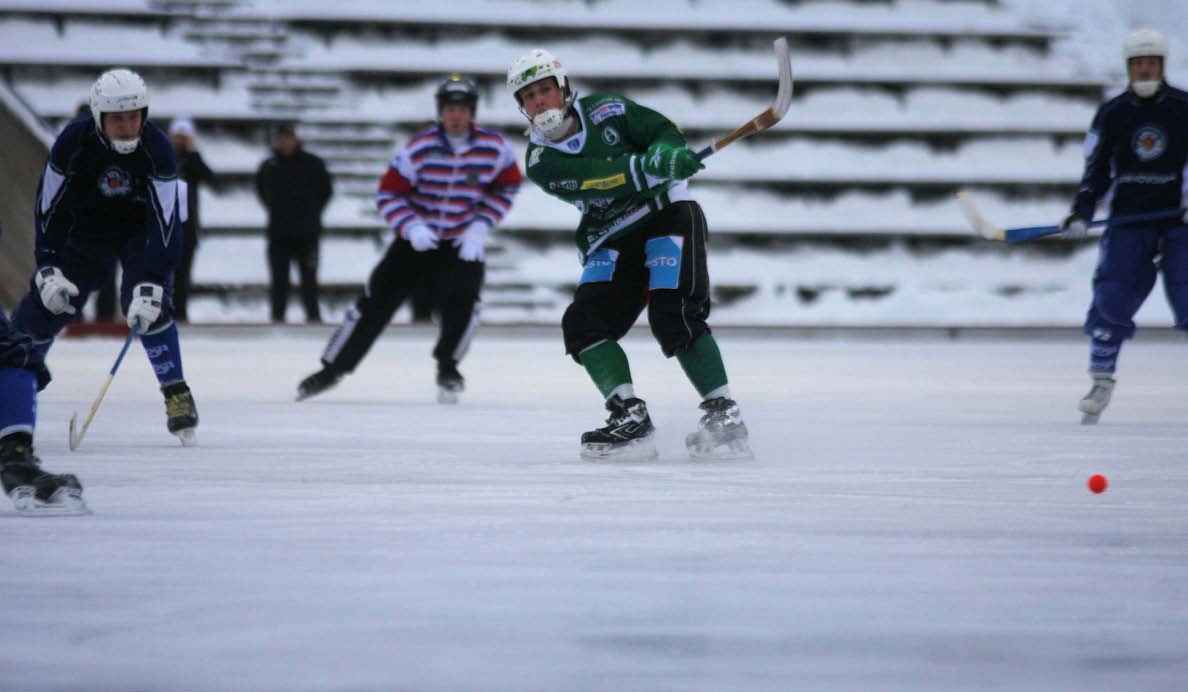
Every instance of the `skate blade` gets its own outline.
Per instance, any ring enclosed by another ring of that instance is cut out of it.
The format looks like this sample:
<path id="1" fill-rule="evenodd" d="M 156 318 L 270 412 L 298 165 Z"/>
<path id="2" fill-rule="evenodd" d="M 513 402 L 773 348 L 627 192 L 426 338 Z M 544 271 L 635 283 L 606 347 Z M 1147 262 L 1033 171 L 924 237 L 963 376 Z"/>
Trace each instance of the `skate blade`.
<path id="1" fill-rule="evenodd" d="M 49 502 L 44 502 L 37 499 L 33 488 L 29 486 L 22 486 L 15 489 L 9 494 L 18 513 L 27 516 L 77 516 L 88 515 L 92 513 L 90 509 L 82 498 L 80 490 L 67 488 L 59 488 L 51 498 Z"/>
<path id="2" fill-rule="evenodd" d="M 439 388 L 437 394 L 437 402 L 440 404 L 457 404 L 459 401 L 459 392 L 452 390 L 441 388 Z"/>
<path id="3" fill-rule="evenodd" d="M 196 430 L 193 428 L 187 428 L 173 432 L 179 439 L 183 447 L 192 447 L 197 446 L 198 443 L 196 435 Z"/>
<path id="4" fill-rule="evenodd" d="M 713 461 L 746 460 L 754 459 L 754 454 L 747 442 L 743 440 L 737 440 L 732 442 L 716 446 L 693 445 L 688 447 L 690 457 L 696 461 Z"/>
<path id="5" fill-rule="evenodd" d="M 1100 414 L 1090 413 L 1085 413 L 1082 415 L 1081 424 L 1084 425 L 1096 425 L 1100 418 Z"/>
<path id="6" fill-rule="evenodd" d="M 660 457 L 655 447 L 653 437 L 649 437 L 624 443 L 612 444 L 588 444 L 582 445 L 581 458 L 587 461 L 612 461 L 616 462 L 653 461 Z"/>

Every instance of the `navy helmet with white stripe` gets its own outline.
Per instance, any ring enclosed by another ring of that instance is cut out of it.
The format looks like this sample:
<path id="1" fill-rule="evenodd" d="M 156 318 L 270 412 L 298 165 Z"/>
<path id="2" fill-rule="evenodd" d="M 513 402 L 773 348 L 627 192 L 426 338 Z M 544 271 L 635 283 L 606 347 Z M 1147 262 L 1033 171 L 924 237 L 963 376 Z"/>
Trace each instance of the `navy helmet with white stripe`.
<path id="1" fill-rule="evenodd" d="M 435 96 L 438 114 L 448 104 L 460 103 L 466 105 L 473 115 L 477 111 L 478 93 L 477 85 L 473 80 L 458 73 L 453 73 L 439 83 Z"/>

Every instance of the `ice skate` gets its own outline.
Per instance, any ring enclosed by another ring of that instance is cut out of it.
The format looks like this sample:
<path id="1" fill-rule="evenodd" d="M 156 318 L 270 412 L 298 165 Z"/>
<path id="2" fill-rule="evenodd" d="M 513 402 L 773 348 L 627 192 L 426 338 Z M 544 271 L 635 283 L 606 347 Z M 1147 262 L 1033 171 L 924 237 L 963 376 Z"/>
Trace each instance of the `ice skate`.
<path id="1" fill-rule="evenodd" d="M 439 364 L 436 381 L 438 388 L 437 399 L 438 403 L 447 404 L 454 404 L 458 403 L 460 393 L 464 390 L 464 379 L 454 364 Z"/>
<path id="2" fill-rule="evenodd" d="M 302 401 L 334 387 L 343 379 L 344 373 L 332 369 L 327 366 L 303 379 L 298 386 L 297 401 Z"/>
<path id="3" fill-rule="evenodd" d="M 183 446 L 189 447 L 197 445 L 196 430 L 199 420 L 196 406 L 189 387 L 184 381 L 167 384 L 160 389 L 165 397 L 168 431 L 179 438 Z"/>
<path id="4" fill-rule="evenodd" d="M 1093 384 L 1091 389 L 1078 404 L 1078 408 L 1083 414 L 1081 424 L 1086 425 L 1092 425 L 1098 422 L 1101 414 L 1107 406 L 1111 398 L 1116 381 L 1110 373 L 1098 373 L 1093 375 Z"/>
<path id="5" fill-rule="evenodd" d="M 686 443 L 690 456 L 696 460 L 753 459 L 753 454 L 750 448 L 747 428 L 742 421 L 738 406 L 733 400 L 723 397 L 717 397 L 702 402 L 699 406 L 705 412 L 699 421 L 697 431 L 686 436 Z"/>
<path id="6" fill-rule="evenodd" d="M 22 440 L 6 440 L 0 443 L 0 478 L 5 492 L 11 499 L 17 511 L 22 514 L 33 515 L 81 515 L 91 513 L 82 496 L 82 486 L 73 474 L 51 474 L 41 469 L 39 459 L 32 453 L 31 444 Z"/>
<path id="7" fill-rule="evenodd" d="M 605 404 L 610 413 L 606 426 L 584 433 L 581 438 L 581 458 L 588 460 L 638 461 L 655 459 L 659 456 L 655 448 L 653 436 L 655 430 L 643 400 L 634 397 L 624 400 L 615 394 Z"/>

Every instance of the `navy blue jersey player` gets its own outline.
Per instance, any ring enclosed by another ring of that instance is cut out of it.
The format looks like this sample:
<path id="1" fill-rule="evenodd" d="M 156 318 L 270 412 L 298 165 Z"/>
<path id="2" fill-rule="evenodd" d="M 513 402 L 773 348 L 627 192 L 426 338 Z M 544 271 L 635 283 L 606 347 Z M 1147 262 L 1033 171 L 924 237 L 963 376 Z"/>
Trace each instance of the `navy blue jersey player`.
<path id="1" fill-rule="evenodd" d="M 1126 38 L 1124 50 L 1129 79 L 1128 90 L 1099 107 L 1085 142 L 1086 163 L 1083 177 L 1069 216 L 1062 223 L 1064 238 L 1084 238 L 1098 202 L 1108 197 L 1111 217 L 1180 208 L 1186 203 L 1185 169 L 1188 158 L 1188 93 L 1168 85 L 1163 74 L 1168 48 L 1167 40 L 1155 30 L 1139 29 Z M 1089 373 L 1093 381 L 1091 391 L 1078 403 L 1085 424 L 1095 424 L 1108 403 L 1115 384 L 1114 374 L 1122 342 L 1135 334 L 1134 316 L 1152 289 L 1158 272 L 1162 272 L 1166 294 L 1172 308 L 1177 329 L 1188 329 L 1188 221 L 1179 217 L 1164 221 L 1109 226 L 1100 240 L 1100 255 L 1093 279 L 1093 299 L 1083 329 L 1091 338 Z"/>
<path id="2" fill-rule="evenodd" d="M 44 364 L 41 353 L 35 348 L 30 338 L 14 328 L 0 309 L 0 484 L 21 513 L 86 513 L 87 509 L 82 497 L 82 488 L 76 477 L 70 474 L 52 474 L 41 469 L 39 460 L 33 453 L 33 439 L 36 411 L 36 393 L 50 381 L 50 375 Z"/>
<path id="3" fill-rule="evenodd" d="M 173 321 L 171 301 L 173 272 L 180 259 L 183 245 L 174 154 L 167 135 L 147 119 L 149 101 L 146 85 L 139 75 L 127 69 L 113 69 L 101 75 L 90 91 L 90 114 L 71 121 L 54 143 L 39 186 L 36 202 L 36 268 L 29 290 L 12 315 L 15 328 L 30 336 L 43 357 L 55 338 L 119 259 L 123 269 L 121 301 L 129 326 L 136 327 L 165 397 L 168 430 L 188 445 L 194 443 L 198 417 L 192 396 L 184 379 L 177 327 Z"/>

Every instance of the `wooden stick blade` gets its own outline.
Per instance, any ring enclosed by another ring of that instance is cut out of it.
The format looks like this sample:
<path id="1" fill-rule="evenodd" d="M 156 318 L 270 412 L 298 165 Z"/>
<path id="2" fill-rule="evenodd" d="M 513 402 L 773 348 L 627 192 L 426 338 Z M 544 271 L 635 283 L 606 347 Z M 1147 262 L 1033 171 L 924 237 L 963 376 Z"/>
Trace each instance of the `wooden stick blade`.
<path id="1" fill-rule="evenodd" d="M 790 108 L 794 87 L 794 81 L 792 72 L 790 52 L 786 37 L 780 37 L 773 44 L 777 59 L 779 74 L 779 82 L 776 96 L 770 106 L 750 121 L 724 136 L 716 140 L 709 146 L 697 153 L 698 160 L 702 160 L 736 141 L 753 135 L 772 127 L 780 121 Z"/>
<path id="2" fill-rule="evenodd" d="M 970 225 L 978 234 L 987 239 L 1001 241 L 1005 240 L 1005 229 L 995 226 L 986 220 L 980 213 L 968 192 L 960 189 L 956 194 L 956 202 Z"/>
<path id="3" fill-rule="evenodd" d="M 772 106 L 777 121 L 786 114 L 791 104 L 794 87 L 794 81 L 792 72 L 790 50 L 786 37 L 780 37 L 773 43 L 778 65 L 779 81 L 777 94 Z"/>

